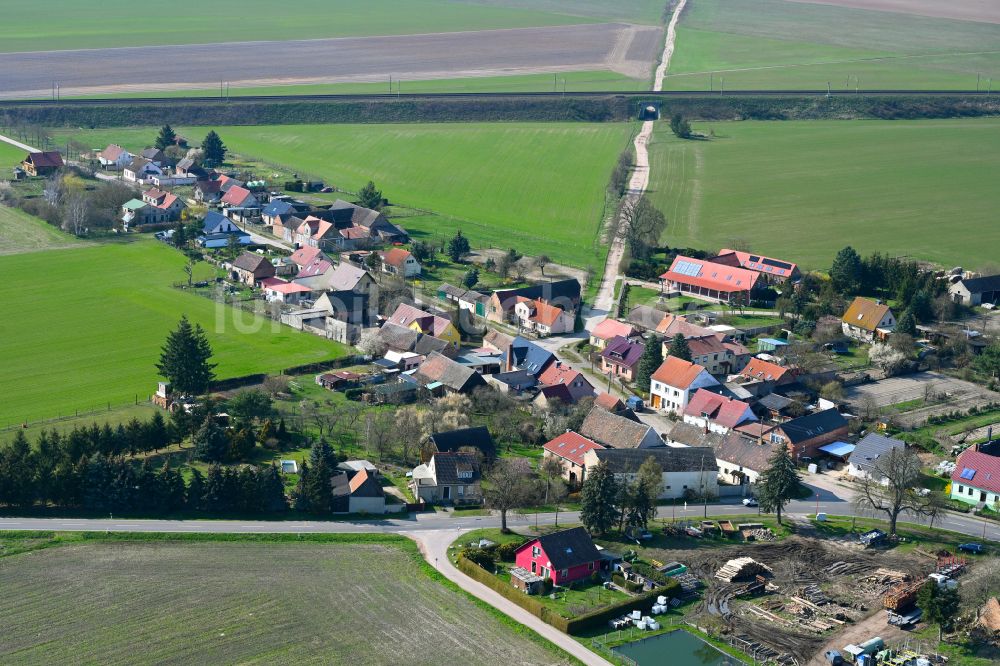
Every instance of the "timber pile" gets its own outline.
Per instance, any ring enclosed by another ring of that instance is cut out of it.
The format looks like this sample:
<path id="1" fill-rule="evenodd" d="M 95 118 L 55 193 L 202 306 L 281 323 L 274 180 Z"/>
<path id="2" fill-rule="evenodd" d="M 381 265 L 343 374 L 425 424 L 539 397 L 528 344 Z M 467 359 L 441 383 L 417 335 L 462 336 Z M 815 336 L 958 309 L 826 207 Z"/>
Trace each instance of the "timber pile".
<path id="1" fill-rule="evenodd" d="M 909 581 L 911 577 L 908 573 L 896 570 L 882 568 L 878 568 L 866 578 L 872 579 L 876 579 L 880 582 L 887 583 L 899 583 Z"/>
<path id="2" fill-rule="evenodd" d="M 756 561 L 749 557 L 743 557 L 734 559 L 729 561 L 715 573 L 715 578 L 729 583 L 739 579 L 751 579 L 758 575 L 763 575 L 769 577 L 773 577 L 773 571 L 765 565 Z"/>
<path id="3" fill-rule="evenodd" d="M 891 589 L 884 597 L 884 608 L 897 613 L 908 608 L 915 600 L 920 589 L 923 585 L 925 581 L 916 581 L 914 582 L 901 584 Z"/>
<path id="4" fill-rule="evenodd" d="M 827 566 L 825 570 L 829 575 L 839 576 L 858 573 L 870 568 L 868 565 L 857 562 L 849 562 L 839 561 Z"/>
<path id="5" fill-rule="evenodd" d="M 830 599 L 818 585 L 810 585 L 802 588 L 802 596 L 813 603 L 821 606 L 830 603 Z"/>

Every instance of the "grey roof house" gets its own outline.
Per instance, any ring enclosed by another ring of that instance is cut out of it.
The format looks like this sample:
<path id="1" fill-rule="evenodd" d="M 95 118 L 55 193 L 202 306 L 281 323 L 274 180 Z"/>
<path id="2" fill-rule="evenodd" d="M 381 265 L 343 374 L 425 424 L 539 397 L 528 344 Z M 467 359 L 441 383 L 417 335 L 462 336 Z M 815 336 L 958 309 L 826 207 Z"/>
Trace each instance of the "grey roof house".
<path id="1" fill-rule="evenodd" d="M 609 412 L 602 408 L 594 406 L 588 414 L 579 430 L 580 434 L 607 447 L 614 448 L 635 449 L 639 448 L 645 449 L 664 446 L 663 441 L 652 427 Z"/>
<path id="2" fill-rule="evenodd" d="M 859 479 L 864 479 L 875 473 L 879 459 L 895 450 L 905 450 L 905 442 L 876 433 L 869 433 L 857 443 L 854 450 L 848 459 L 848 474 Z"/>

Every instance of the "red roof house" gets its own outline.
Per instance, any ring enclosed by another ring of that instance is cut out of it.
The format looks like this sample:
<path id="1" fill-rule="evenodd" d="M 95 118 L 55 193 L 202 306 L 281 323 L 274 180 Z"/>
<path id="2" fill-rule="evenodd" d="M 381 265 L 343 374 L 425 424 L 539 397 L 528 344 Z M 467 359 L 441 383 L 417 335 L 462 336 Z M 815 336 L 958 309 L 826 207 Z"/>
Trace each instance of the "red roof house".
<path id="1" fill-rule="evenodd" d="M 619 336 L 627 338 L 634 337 L 637 333 L 635 327 L 631 324 L 608 318 L 597 324 L 590 333 L 590 344 L 600 349 L 604 348 L 608 341 Z"/>
<path id="2" fill-rule="evenodd" d="M 789 367 L 784 367 L 756 357 L 749 360 L 749 363 L 739 373 L 744 379 L 765 382 L 772 382 L 776 385 L 781 385 L 793 382 L 795 378 Z"/>
<path id="3" fill-rule="evenodd" d="M 669 270 L 659 277 L 668 292 L 677 292 L 703 300 L 725 303 L 734 302 L 749 302 L 751 291 L 755 288 L 760 274 L 751 270 L 678 255 L 674 260 Z"/>
<path id="4" fill-rule="evenodd" d="M 568 431 L 548 442 L 543 446 L 545 458 L 557 458 L 563 466 L 563 477 L 572 484 L 582 484 L 585 479 L 585 466 L 584 457 L 587 452 L 596 449 L 604 449 L 604 446 L 573 431 Z"/>
<path id="5" fill-rule="evenodd" d="M 582 526 L 541 536 L 522 545 L 516 552 L 515 559 L 516 565 L 543 578 L 551 578 L 554 584 L 562 585 L 589 577 L 593 572 L 602 570 L 603 559 L 586 530 Z"/>
<path id="6" fill-rule="evenodd" d="M 716 257 L 710 260 L 714 263 L 736 266 L 759 273 L 764 279 L 773 284 L 779 283 L 789 279 L 796 280 L 801 277 L 800 272 L 796 264 L 789 262 L 743 251 L 726 249 L 722 249 Z"/>
<path id="7" fill-rule="evenodd" d="M 1000 448 L 1000 442 L 995 441 L 990 444 L 968 448 L 960 454 L 956 461 L 956 466 L 951 476 L 951 498 L 973 505 L 983 503 L 992 509 L 1000 500 L 1000 456 L 990 454 L 996 450 L 992 447 Z"/>
<path id="8" fill-rule="evenodd" d="M 698 389 L 690 399 L 688 404 L 683 413 L 684 422 L 703 427 L 709 431 L 723 434 L 745 423 L 757 421 L 757 417 L 753 413 L 749 405 L 742 401 L 725 397 L 704 389 Z"/>

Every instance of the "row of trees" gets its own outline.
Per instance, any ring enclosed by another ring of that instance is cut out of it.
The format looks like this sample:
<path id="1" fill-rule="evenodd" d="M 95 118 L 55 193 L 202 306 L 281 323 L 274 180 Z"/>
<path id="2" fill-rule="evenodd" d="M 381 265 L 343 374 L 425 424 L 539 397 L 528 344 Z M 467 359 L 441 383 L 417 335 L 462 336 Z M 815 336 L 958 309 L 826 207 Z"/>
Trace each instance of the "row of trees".
<path id="1" fill-rule="evenodd" d="M 45 183 L 42 197 L 22 197 L 17 189 L 5 183 L 0 190 L 0 200 L 67 232 L 79 236 L 91 229 L 111 229 L 120 225 L 121 206 L 135 195 L 134 191 L 122 183 L 114 181 L 94 181 L 86 178 L 82 172 L 74 168 L 66 168 L 50 176 Z"/>
<path id="2" fill-rule="evenodd" d="M 593 535 L 605 535 L 615 528 L 623 534 L 626 528 L 646 528 L 649 522 L 655 515 L 657 502 L 662 491 L 662 469 L 651 456 L 638 469 L 635 481 L 629 482 L 620 481 L 604 462 L 600 463 L 591 470 L 583 485 L 581 493 L 581 522 Z"/>
<path id="3" fill-rule="evenodd" d="M 22 440 L 15 440 L 10 446 L 0 451 L 0 505 L 28 507 L 38 504 L 98 511 L 119 512 L 166 513 L 183 510 L 217 512 L 266 512 L 281 511 L 287 508 L 281 475 L 276 466 L 227 468 L 213 465 L 205 476 L 195 468 L 187 485 L 179 472 L 168 462 L 156 470 L 148 459 L 140 465 L 121 456 L 98 455 L 94 457 L 83 456 L 73 463 L 64 458 L 54 460 L 25 448 Z"/>

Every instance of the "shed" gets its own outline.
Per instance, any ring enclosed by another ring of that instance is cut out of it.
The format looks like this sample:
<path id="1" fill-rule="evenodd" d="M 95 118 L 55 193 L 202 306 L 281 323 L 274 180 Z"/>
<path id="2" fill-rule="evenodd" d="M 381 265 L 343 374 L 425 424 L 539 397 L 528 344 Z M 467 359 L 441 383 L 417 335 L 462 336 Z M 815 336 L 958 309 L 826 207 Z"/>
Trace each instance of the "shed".
<path id="1" fill-rule="evenodd" d="M 835 441 L 835 442 L 819 447 L 820 451 L 829 455 L 834 458 L 838 458 L 844 461 L 849 457 L 856 447 L 856 445 L 841 441 Z"/>
<path id="2" fill-rule="evenodd" d="M 788 346 L 789 343 L 785 340 L 774 338 L 767 337 L 758 339 L 758 352 L 771 352 L 783 347 Z"/>
<path id="3" fill-rule="evenodd" d="M 510 569 L 511 578 L 511 582 L 514 587 L 528 594 L 535 594 L 539 592 L 543 581 L 542 577 L 523 568 L 515 566 Z"/>

